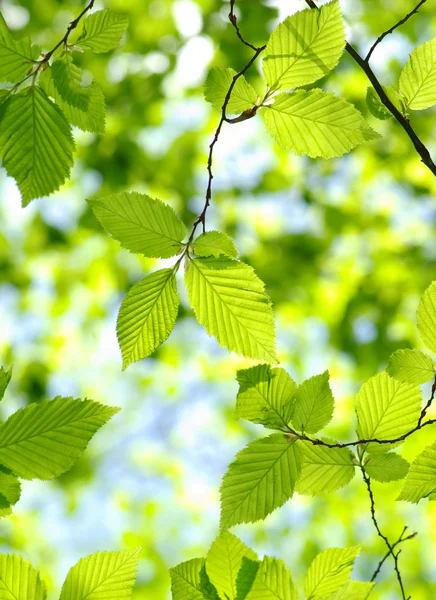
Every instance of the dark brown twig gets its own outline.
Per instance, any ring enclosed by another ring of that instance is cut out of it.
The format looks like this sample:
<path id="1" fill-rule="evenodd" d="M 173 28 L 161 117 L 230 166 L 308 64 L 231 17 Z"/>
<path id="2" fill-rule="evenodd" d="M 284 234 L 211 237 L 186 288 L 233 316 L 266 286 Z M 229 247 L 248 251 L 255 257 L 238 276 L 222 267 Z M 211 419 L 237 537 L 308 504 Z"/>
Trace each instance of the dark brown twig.
<path id="1" fill-rule="evenodd" d="M 417 536 L 417 532 L 413 532 L 405 537 L 404 536 L 408 528 L 406 525 L 397 541 L 392 545 L 392 551 L 400 544 L 404 542 L 412 539 Z M 379 562 L 371 578 L 371 582 L 375 581 L 384 563 L 391 554 L 389 550 L 385 555 Z"/>
<path id="2" fill-rule="evenodd" d="M 240 31 L 239 27 L 237 23 L 237 18 L 234 12 L 234 11 L 236 0 L 230 0 L 230 8 L 229 19 L 236 31 L 237 36 L 242 43 L 256 52 L 259 48 L 253 45 L 244 39 Z"/>

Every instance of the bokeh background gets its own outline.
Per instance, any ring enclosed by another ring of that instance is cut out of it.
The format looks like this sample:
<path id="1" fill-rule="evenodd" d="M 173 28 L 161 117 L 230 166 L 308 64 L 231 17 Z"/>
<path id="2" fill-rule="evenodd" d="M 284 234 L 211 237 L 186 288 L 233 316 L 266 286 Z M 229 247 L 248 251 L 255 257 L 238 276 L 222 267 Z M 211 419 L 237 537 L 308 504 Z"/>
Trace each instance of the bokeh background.
<path id="1" fill-rule="evenodd" d="M 220 348 L 195 322 L 181 285 L 182 305 L 174 334 L 152 357 L 122 372 L 115 332 L 117 309 L 130 286 L 151 270 L 172 261 L 155 261 L 133 256 L 104 234 L 84 199 L 123 190 L 140 190 L 171 204 L 189 226 L 204 203 L 206 152 L 219 115 L 202 100 L 202 85 L 210 65 L 240 69 L 251 56 L 227 22 L 228 2 L 214 0 L 109 0 L 95 4 L 130 13 L 130 27 L 119 49 L 107 55 L 82 54 L 79 59 L 85 72 L 92 72 L 107 96 L 107 134 L 101 137 L 76 131 L 77 157 L 71 181 L 52 197 L 38 200 L 23 211 L 15 183 L 0 170 L 0 358 L 5 367 L 14 364 L 14 377 L 0 409 L 4 418 L 22 405 L 58 395 L 86 396 L 123 409 L 95 438 L 84 456 L 68 474 L 51 482 L 26 482 L 14 516 L 0 522 L 0 551 L 19 553 L 39 567 L 54 599 L 69 568 L 81 557 L 99 550 L 143 546 L 134 599 L 170 599 L 168 568 L 186 559 L 204 555 L 218 531 L 220 479 L 236 452 L 262 432 L 260 427 L 234 421 L 235 370 L 251 363 Z M 346 55 L 336 72 L 319 84 L 353 101 L 383 137 L 339 160 L 319 161 L 296 157 L 276 146 L 259 118 L 224 128 L 215 157 L 214 195 L 206 226 L 232 234 L 243 257 L 265 282 L 275 308 L 280 360 L 297 382 L 329 368 L 336 400 L 335 418 L 327 433 L 345 439 L 353 435 L 352 397 L 366 379 L 385 367 L 392 350 L 420 344 L 414 323 L 418 298 L 436 275 L 435 200 L 436 181 L 420 162 L 404 132 L 393 121 L 379 122 L 369 115 L 365 103 L 367 80 Z M 370 523 L 368 499 L 358 475 L 346 490 L 314 499 L 297 496 L 260 524 L 239 526 L 234 531 L 257 551 L 283 558 L 300 585 L 314 554 L 330 546 L 363 544 L 353 576 L 368 580 L 385 549 Z M 433 505 L 423 501 L 417 506 L 394 502 L 401 484 L 374 485 L 382 530 L 397 538 L 405 522 L 420 536 L 404 545 L 400 561 L 408 593 L 416 600 L 436 598 L 436 517 Z M 67 25 L 85 4 L 77 0 L 1 0 L 1 7 L 8 24 L 20 35 L 26 33 L 48 50 L 62 37 Z M 372 64 L 383 83 L 395 84 L 412 48 L 436 35 L 435 2 L 429 0 L 416 16 L 375 50 Z M 363 53 L 376 36 L 412 9 L 412 0 L 343 0 L 342 4 L 350 39 Z M 262 45 L 279 20 L 306 6 L 302 0 L 238 0 L 241 27 L 247 40 Z M 413 125 L 436 156 L 434 109 L 413 114 Z M 373 599 L 395 600 L 399 595 L 391 564 L 384 567 Z M 406 443 L 400 453 L 411 460 L 436 434 L 429 427 Z M 260 61 L 247 77 L 261 93 Z"/>

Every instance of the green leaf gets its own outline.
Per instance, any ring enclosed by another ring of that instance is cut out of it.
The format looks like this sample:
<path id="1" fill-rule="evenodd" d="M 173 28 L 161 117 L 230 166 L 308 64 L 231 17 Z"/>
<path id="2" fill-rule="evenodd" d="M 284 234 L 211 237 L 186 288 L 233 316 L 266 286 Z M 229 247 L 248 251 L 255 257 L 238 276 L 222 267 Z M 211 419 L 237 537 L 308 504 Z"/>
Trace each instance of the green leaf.
<path id="1" fill-rule="evenodd" d="M 299 90 L 291 94 L 282 93 L 274 97 L 274 102 L 264 108 L 263 112 L 267 129 L 274 139 L 283 147 L 291 150 L 299 155 L 306 154 L 313 158 L 319 157 L 328 158 L 338 157 L 348 152 L 363 142 L 376 139 L 381 137 L 367 125 L 359 111 L 352 105 L 328 92 L 324 92 L 318 89 L 314 89 L 309 91 Z"/>
<path id="2" fill-rule="evenodd" d="M 323 599 L 330 594 L 333 594 L 348 582 L 354 562 L 360 551 L 360 546 L 345 548 L 330 548 L 317 555 L 311 564 L 308 571 L 305 582 L 305 593 L 307 600 L 312 600 Z"/>
<path id="3" fill-rule="evenodd" d="M 97 218 L 108 233 L 121 243 L 122 247 L 136 253 L 140 253 L 153 258 L 168 258 L 176 255 L 182 247 L 181 243 L 186 234 L 186 229 L 183 223 L 177 216 L 172 207 L 157 199 L 153 199 L 144 194 L 133 192 L 123 192 L 105 197 L 88 201 Z"/>
<path id="4" fill-rule="evenodd" d="M 195 558 L 180 564 L 175 567 L 170 569 L 171 584 L 172 600 L 219 600 L 216 590 L 209 580 L 205 568 L 205 559 L 201 558 Z"/>
<path id="5" fill-rule="evenodd" d="M 149 275 L 130 289 L 121 306 L 117 322 L 117 335 L 123 358 L 123 370 L 134 362 L 147 357 L 164 341 L 168 338 L 174 326 L 178 314 L 179 298 L 177 291 L 175 274 L 172 269 L 163 269 Z"/>
<path id="6" fill-rule="evenodd" d="M 67 471 L 82 453 L 97 430 L 105 424 L 119 409 L 88 400 L 77 400 L 59 397 L 52 401 L 46 400 L 40 403 L 31 404 L 13 414 L 4 424 L 0 425 L 0 462 L 23 479 L 49 479 Z"/>
<path id="7" fill-rule="evenodd" d="M 8 509 L 20 499 L 21 493 L 21 485 L 18 479 L 14 475 L 9 472 L 7 472 L 5 468 L 0 466 L 0 510 Z"/>
<path id="8" fill-rule="evenodd" d="M 393 116 L 389 110 L 381 101 L 379 96 L 374 88 L 371 85 L 367 90 L 366 100 L 368 108 L 373 116 L 380 120 L 387 120 Z M 393 86 L 383 86 L 383 90 L 384 90 L 389 99 L 400 112 L 404 114 L 405 108 L 404 103 L 404 99 L 398 91 Z"/>
<path id="9" fill-rule="evenodd" d="M 243 557 L 240 569 L 237 575 L 237 591 L 236 600 L 245 600 L 248 594 L 252 587 L 254 582 L 261 563 L 257 561 L 246 558 L 248 557 Z"/>
<path id="10" fill-rule="evenodd" d="M 211 258 L 190 260 L 185 273 L 185 279 L 190 303 L 194 310 L 198 322 L 205 327 L 206 331 L 217 339 L 218 343 L 232 351 L 250 358 L 277 362 L 275 347 L 275 335 L 273 315 L 271 303 L 265 291 L 263 282 L 258 278 L 251 267 L 243 263 L 223 257 L 219 259 Z"/>
<path id="11" fill-rule="evenodd" d="M 6 390 L 10 382 L 12 375 L 12 371 L 13 371 L 12 367 L 7 371 L 3 368 L 5 367 L 0 367 L 0 402 L 3 398 Z"/>
<path id="12" fill-rule="evenodd" d="M 223 530 L 240 523 L 254 522 L 263 519 L 275 509 L 283 505 L 293 495 L 295 484 L 301 471 L 299 451 L 295 444 L 283 434 L 273 434 L 268 437 L 254 441 L 236 455 L 236 459 L 230 466 L 223 479 L 221 487 L 221 529 Z"/>
<path id="13" fill-rule="evenodd" d="M 46 600 L 47 594 L 45 583 L 41 580 L 39 572 L 30 563 L 19 556 L 10 554 L 0 554 L 0 600 Z"/>
<path id="14" fill-rule="evenodd" d="M 327 598 L 327 600 L 367 600 L 376 583 L 368 582 L 363 582 L 350 580 L 346 585 L 342 587 L 335 593 Z"/>
<path id="15" fill-rule="evenodd" d="M 354 476 L 355 472 L 355 465 L 353 461 L 353 455 L 347 448 L 331 448 L 315 445 L 309 442 L 298 441 L 301 457 L 301 473 L 294 490 L 301 494 L 312 495 L 327 493 L 340 489 L 349 483 Z"/>
<path id="16" fill-rule="evenodd" d="M 81 85 L 82 79 L 82 71 L 74 63 L 71 54 L 65 54 L 58 60 L 53 63 L 51 72 L 54 85 L 59 95 L 63 101 L 73 107 L 76 107 L 82 111 L 86 111 L 89 105 L 91 97 L 89 87 L 84 87 Z"/>
<path id="17" fill-rule="evenodd" d="M 286 427 L 292 416 L 295 405 L 294 396 L 297 388 L 295 383 L 284 369 L 278 368 L 272 369 L 267 363 L 237 371 L 237 380 L 240 386 L 237 398 L 235 417 L 245 419 L 254 423 L 259 423 L 269 428 L 276 429 Z"/>
<path id="18" fill-rule="evenodd" d="M 436 352 L 436 282 L 434 281 L 426 290 L 421 298 L 417 313 L 417 324 L 419 332 L 424 343 L 428 348 L 434 352 Z"/>
<path id="19" fill-rule="evenodd" d="M 125 16 L 113 11 L 109 9 L 105 9 L 96 12 L 90 15 L 85 19 L 83 32 L 76 42 L 79 46 L 91 49 L 97 53 L 101 53 L 109 51 L 117 47 L 129 24 L 129 19 Z"/>
<path id="20" fill-rule="evenodd" d="M 417 385 L 422 384 L 434 378 L 436 374 L 434 364 L 432 360 L 429 356 L 417 349 L 401 349 L 391 354 L 388 366 L 386 370 L 389 375 L 401 382 Z"/>
<path id="21" fill-rule="evenodd" d="M 278 559 L 265 556 L 258 570 L 252 587 L 246 597 L 246 600 L 298 600 L 298 595 L 291 574 L 282 561 Z"/>
<path id="22" fill-rule="evenodd" d="M 358 420 L 357 433 L 360 439 L 373 439 L 388 440 L 398 438 L 416 426 L 421 412 L 421 393 L 419 387 L 399 382 L 393 379 L 385 372 L 381 372 L 364 383 L 356 397 L 355 406 Z M 381 445 L 374 443 L 366 446 L 366 450 L 380 451 L 384 452 L 390 449 L 388 444 Z"/>
<path id="23" fill-rule="evenodd" d="M 402 71 L 400 77 L 399 85 L 400 91 L 406 98 L 408 108 L 419 110 L 425 109 L 436 104 L 436 38 L 435 38 L 417 47 L 411 54 L 409 60 Z"/>
<path id="24" fill-rule="evenodd" d="M 408 475 L 400 494 L 398 500 L 408 501 L 413 503 L 417 503 L 422 499 L 427 497 L 436 491 L 436 442 L 431 445 L 426 447 L 423 452 L 419 454 L 411 464 Z"/>
<path id="25" fill-rule="evenodd" d="M 406 477 L 409 469 L 409 462 L 397 454 L 388 452 L 388 453 L 370 455 L 369 461 L 365 463 L 365 470 L 370 477 L 380 482 L 388 482 L 402 479 Z"/>
<path id="26" fill-rule="evenodd" d="M 210 70 L 205 81 L 204 90 L 205 100 L 218 110 L 221 110 L 233 79 L 237 74 L 237 72 L 229 68 L 224 69 L 215 67 Z M 240 76 L 237 80 L 233 88 L 230 99 L 227 105 L 226 112 L 229 114 L 239 114 L 252 107 L 257 103 L 257 95 L 254 89 L 246 80 L 244 76 Z"/>
<path id="27" fill-rule="evenodd" d="M 324 76 L 337 65 L 345 47 L 345 35 L 344 26 L 340 10 L 339 2 L 335 0 L 317 9 L 309 9 L 303 10 L 289 17 L 274 30 L 267 44 L 262 65 L 265 80 L 271 90 L 287 90 L 312 83 Z"/>
<path id="28" fill-rule="evenodd" d="M 0 11 L 0 82 L 16 83 L 25 77 L 32 69 L 32 65 L 39 57 L 41 50 L 39 46 L 32 45 L 28 37 L 18 41 L 14 40 L 10 33 L 3 16 Z"/>
<path id="29" fill-rule="evenodd" d="M 50 194 L 58 189 L 69 176 L 73 160 L 74 143 L 70 127 L 61 111 L 38 86 L 32 88 L 28 88 L 13 96 L 0 106 L 0 137 L 1 159 L 9 175 L 15 178 L 21 193 L 24 207 L 33 199 Z"/>
<path id="30" fill-rule="evenodd" d="M 213 256 L 217 258 L 222 254 L 231 258 L 237 258 L 238 254 L 237 250 L 233 241 L 230 237 L 225 234 L 218 231 L 209 231 L 202 234 L 194 241 L 193 247 L 195 255 L 204 257 Z"/>
<path id="31" fill-rule="evenodd" d="M 237 594 L 237 576 L 240 570 L 244 556 L 252 560 L 257 560 L 257 555 L 238 538 L 231 533 L 226 531 L 219 536 L 213 543 L 208 553 L 206 560 L 206 572 L 221 598 L 236 598 Z"/>
<path id="32" fill-rule="evenodd" d="M 299 386 L 295 396 L 295 408 L 292 423 L 297 430 L 307 433 L 316 433 L 325 427 L 331 420 L 334 408 L 334 400 L 329 383 L 329 371 L 323 373 L 312 377 L 304 382 Z"/>
<path id="33" fill-rule="evenodd" d="M 66 578 L 61 591 L 60 600 L 110 600 L 131 599 L 133 586 L 135 582 L 137 565 L 140 548 L 114 552 L 98 552 L 80 560 L 75 566 L 71 568 Z"/>

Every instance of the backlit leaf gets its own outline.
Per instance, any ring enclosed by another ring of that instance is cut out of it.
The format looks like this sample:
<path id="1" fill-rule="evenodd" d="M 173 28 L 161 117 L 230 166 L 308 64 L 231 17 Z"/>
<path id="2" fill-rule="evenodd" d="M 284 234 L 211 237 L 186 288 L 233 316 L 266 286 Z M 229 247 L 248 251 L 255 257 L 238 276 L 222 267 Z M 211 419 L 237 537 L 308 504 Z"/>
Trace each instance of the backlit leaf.
<path id="1" fill-rule="evenodd" d="M 436 352 L 436 282 L 434 281 L 426 290 L 421 298 L 417 313 L 417 326 L 422 339 L 427 347 L 434 352 Z"/>
<path id="2" fill-rule="evenodd" d="M 10 382 L 12 375 L 12 367 L 7 371 L 3 368 L 5 367 L 0 367 L 0 402 L 3 398 L 6 390 Z"/>
<path id="3" fill-rule="evenodd" d="M 307 600 L 314 600 L 323 599 L 327 596 L 336 592 L 348 582 L 353 566 L 354 561 L 360 551 L 360 546 L 345 548 L 330 548 L 317 555 L 311 564 L 308 571 L 305 582 L 305 593 Z"/>
<path id="4" fill-rule="evenodd" d="M 233 79 L 237 72 L 230 68 L 223 69 L 215 67 L 210 70 L 206 79 L 204 89 L 205 99 L 214 106 L 217 110 L 221 110 Z M 227 114 L 239 114 L 255 105 L 257 100 L 257 95 L 254 89 L 246 80 L 244 76 L 240 76 L 237 80 L 233 88 L 226 110 Z"/>
<path id="5" fill-rule="evenodd" d="M 413 503 L 417 503 L 422 499 L 427 497 L 436 491 L 436 442 L 431 445 L 427 446 L 422 453 L 420 453 L 412 463 L 410 467 L 409 472 L 398 499 L 408 501 Z"/>
<path id="6" fill-rule="evenodd" d="M 436 104 L 436 37 L 415 48 L 410 55 L 409 59 L 401 73 L 399 85 L 401 93 L 405 96 L 408 107 L 414 110 L 420 110 L 425 109 Z"/>
<path id="7" fill-rule="evenodd" d="M 63 101 L 73 107 L 77 107 L 82 111 L 86 111 L 90 102 L 90 92 L 88 88 L 81 85 L 82 79 L 82 71 L 74 63 L 71 54 L 66 54 L 53 63 L 51 71 L 54 85 L 58 93 L 62 97 Z"/>
<path id="8" fill-rule="evenodd" d="M 105 9 L 96 12 L 90 15 L 85 19 L 83 32 L 76 42 L 78 46 L 91 49 L 97 53 L 107 52 L 117 47 L 123 35 L 127 29 L 129 22 L 127 17 L 109 9 Z"/>
<path id="9" fill-rule="evenodd" d="M 0 554 L 0 600 L 46 600 L 47 594 L 45 583 L 41 580 L 39 572 L 30 563 L 19 556 L 10 554 Z"/>
<path id="10" fill-rule="evenodd" d="M 402 479 L 406 477 L 409 469 L 409 463 L 403 458 L 397 454 L 388 452 L 390 453 L 371 454 L 369 461 L 365 463 L 365 469 L 370 477 L 380 482 L 388 482 Z"/>
<path id="11" fill-rule="evenodd" d="M 299 431 L 303 431 L 306 433 L 316 433 L 325 427 L 330 421 L 333 415 L 334 401 L 331 389 L 329 383 L 329 371 L 323 373 L 312 377 L 304 382 L 299 386 L 295 395 L 295 407 L 292 422 L 293 426 Z"/>
<path id="12" fill-rule="evenodd" d="M 417 349 L 399 349 L 390 356 L 388 366 L 386 370 L 390 376 L 400 381 L 414 385 L 420 385 L 434 378 L 436 374 L 434 364 L 432 360 L 429 356 Z"/>
<path id="13" fill-rule="evenodd" d="M 29 38 L 24 38 L 18 41 L 13 38 L 6 24 L 3 16 L 0 11 L 0 82 L 16 83 L 26 76 L 32 70 L 33 64 L 39 57 L 41 51 L 40 46 L 32 45 Z"/>
<path id="14" fill-rule="evenodd" d="M 363 582 L 351 580 L 332 595 L 325 600 L 366 600 L 369 596 L 375 585 L 375 583 L 369 582 Z"/>
<path id="15" fill-rule="evenodd" d="M 265 556 L 261 563 L 252 587 L 246 597 L 246 600 L 298 600 L 298 595 L 291 574 L 282 561 L 278 559 Z"/>
<path id="16" fill-rule="evenodd" d="M 231 258 L 237 258 L 238 252 L 232 239 L 225 234 L 218 231 L 209 231 L 202 234 L 195 240 L 193 247 L 194 247 L 194 253 L 198 256 L 206 257 L 211 256 L 218 257 L 222 254 Z"/>
<path id="17" fill-rule="evenodd" d="M 355 474 L 355 465 L 353 462 L 353 455 L 347 448 L 330 448 L 305 442 L 299 441 L 298 444 L 301 456 L 301 474 L 297 482 L 295 489 L 299 494 L 314 495 L 328 493 L 340 489 L 349 483 Z"/>
<path id="18" fill-rule="evenodd" d="M 371 86 L 367 88 L 366 102 L 371 114 L 380 120 L 387 120 L 393 116 L 389 109 L 382 103 L 378 94 L 374 88 Z M 389 99 L 400 112 L 404 114 L 404 99 L 398 91 L 391 86 L 383 86 L 383 90 L 384 90 Z"/>

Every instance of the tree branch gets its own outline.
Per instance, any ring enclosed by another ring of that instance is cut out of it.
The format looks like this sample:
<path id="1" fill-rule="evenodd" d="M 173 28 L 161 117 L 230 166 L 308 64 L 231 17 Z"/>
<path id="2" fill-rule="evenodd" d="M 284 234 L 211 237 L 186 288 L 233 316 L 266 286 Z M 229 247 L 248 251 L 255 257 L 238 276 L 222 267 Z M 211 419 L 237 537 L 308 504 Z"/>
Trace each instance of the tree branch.
<path id="1" fill-rule="evenodd" d="M 417 532 L 414 532 L 405 537 L 404 536 L 409 526 L 405 525 L 403 531 L 398 539 L 392 546 L 392 551 L 400 544 L 404 542 L 412 539 L 417 536 Z M 371 582 L 375 581 L 384 563 L 391 554 L 389 550 L 385 555 L 379 562 L 371 578 Z"/>

